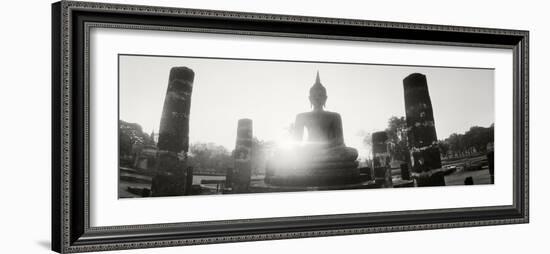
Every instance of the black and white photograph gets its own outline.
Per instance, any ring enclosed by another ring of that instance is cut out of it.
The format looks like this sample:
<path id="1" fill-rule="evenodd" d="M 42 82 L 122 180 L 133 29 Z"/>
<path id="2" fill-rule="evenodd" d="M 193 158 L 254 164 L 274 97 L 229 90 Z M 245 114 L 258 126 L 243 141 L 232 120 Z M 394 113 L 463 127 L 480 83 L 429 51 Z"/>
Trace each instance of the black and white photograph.
<path id="1" fill-rule="evenodd" d="M 348 251 L 415 254 L 527 253 L 544 251 L 550 216 L 548 154 L 550 139 L 550 96 L 548 7 L 543 0 L 514 2 L 466 0 L 454 3 L 431 0 L 406 1 L 220 0 L 183 1 L 179 0 L 33 0 L 4 2 L 2 15 L 2 110 L 2 204 L 0 253 L 17 253 L 294 254 L 337 254 Z"/>
<path id="2" fill-rule="evenodd" d="M 124 198 L 310 191 L 332 191 L 366 189 L 433 187 L 494 184 L 498 170 L 494 168 L 494 127 L 495 120 L 494 69 L 445 66 L 428 66 L 259 59 L 213 58 L 202 57 L 118 54 L 118 198 Z"/>

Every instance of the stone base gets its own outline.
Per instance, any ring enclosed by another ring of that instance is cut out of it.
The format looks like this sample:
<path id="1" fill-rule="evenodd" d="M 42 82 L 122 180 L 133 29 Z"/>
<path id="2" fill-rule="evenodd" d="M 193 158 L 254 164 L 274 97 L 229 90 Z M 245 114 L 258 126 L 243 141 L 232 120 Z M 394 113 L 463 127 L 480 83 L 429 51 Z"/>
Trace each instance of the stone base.
<path id="1" fill-rule="evenodd" d="M 286 172 L 282 170 L 269 170 L 269 171 L 264 180 L 266 184 L 277 186 L 302 186 L 306 187 L 325 186 L 351 184 L 358 183 L 365 180 L 360 177 L 359 168 L 345 168 L 343 169 L 325 169 L 303 170 L 294 170 L 290 172 Z"/>
<path id="2" fill-rule="evenodd" d="M 396 179 L 398 180 L 393 180 L 392 187 L 395 188 L 402 188 L 411 187 L 415 187 L 415 183 L 414 180 Z"/>
<path id="3" fill-rule="evenodd" d="M 425 149 L 419 150 L 412 150 L 410 151 L 413 164 L 412 167 L 413 171 L 418 172 L 429 170 L 438 169 L 442 167 L 440 155 L 440 151 L 437 145 L 433 145 Z"/>
<path id="4" fill-rule="evenodd" d="M 347 184 L 336 185 L 318 186 L 286 186 L 266 184 L 264 181 L 253 181 L 251 184 L 249 193 L 263 193 L 286 192 L 316 191 L 341 190 L 364 189 L 376 189 L 382 187 L 374 182 L 376 181 L 363 179 L 364 177 L 360 175 L 361 181 L 355 183 Z"/>
<path id="5" fill-rule="evenodd" d="M 440 186 L 445 186 L 445 172 L 441 171 L 436 171 L 435 173 L 427 175 L 423 175 L 419 177 L 416 178 L 417 186 L 419 187 Z"/>
<path id="6" fill-rule="evenodd" d="M 180 175 L 158 174 L 153 177 L 152 181 L 151 190 L 151 194 L 153 197 L 172 196 L 180 196 L 185 194 L 185 175 L 182 174 Z"/>

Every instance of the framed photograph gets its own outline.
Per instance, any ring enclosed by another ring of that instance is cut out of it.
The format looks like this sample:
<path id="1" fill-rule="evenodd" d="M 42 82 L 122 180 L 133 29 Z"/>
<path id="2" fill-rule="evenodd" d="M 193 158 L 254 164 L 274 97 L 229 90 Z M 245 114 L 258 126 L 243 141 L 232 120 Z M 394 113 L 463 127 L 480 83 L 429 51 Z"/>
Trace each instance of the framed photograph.
<path id="1" fill-rule="evenodd" d="M 52 250 L 63 253 L 354 234 L 522 223 L 529 222 L 528 31 L 280 15 L 81 2 L 61 1 L 52 5 Z"/>

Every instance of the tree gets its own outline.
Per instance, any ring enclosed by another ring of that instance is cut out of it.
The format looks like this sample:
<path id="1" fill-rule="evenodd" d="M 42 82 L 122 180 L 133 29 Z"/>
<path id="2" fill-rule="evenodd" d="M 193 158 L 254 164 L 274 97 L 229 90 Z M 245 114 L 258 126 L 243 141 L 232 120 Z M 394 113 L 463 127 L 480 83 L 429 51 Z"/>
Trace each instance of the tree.
<path id="1" fill-rule="evenodd" d="M 440 141 L 439 140 L 438 145 L 440 152 L 441 156 L 444 157 L 448 156 L 449 148 L 449 144 L 444 141 Z"/>
<path id="2" fill-rule="evenodd" d="M 134 158 L 136 151 L 134 151 L 136 147 L 142 147 L 145 145 L 155 144 L 154 143 L 148 134 L 144 133 L 141 126 L 136 123 L 129 123 L 119 119 L 119 154 L 121 165 L 130 166 Z"/>
<path id="3" fill-rule="evenodd" d="M 468 142 L 468 146 L 474 148 L 478 151 L 485 151 L 486 147 L 488 143 L 493 141 L 493 133 L 492 135 L 493 130 L 491 128 L 487 128 L 476 126 L 470 128 L 470 130 L 465 133 L 465 138 L 467 138 Z"/>
<path id="4" fill-rule="evenodd" d="M 462 134 L 459 134 L 453 133 L 444 141 L 449 144 L 449 148 L 454 157 L 461 155 L 463 148 Z"/>
<path id="5" fill-rule="evenodd" d="M 215 143 L 203 143 L 199 142 L 191 144 L 189 148 L 188 163 L 189 165 L 194 167 L 198 171 L 202 171 L 215 172 L 221 174 L 225 173 L 226 168 L 233 166 L 233 159 L 229 151 L 224 147 L 220 145 L 216 145 Z"/>
<path id="6" fill-rule="evenodd" d="M 471 154 L 474 150 L 478 152 L 486 152 L 487 144 L 494 142 L 494 124 L 490 124 L 492 126 L 488 127 L 473 126 L 467 131 L 463 134 L 454 133 L 444 140 L 440 142 L 440 147 L 443 145 L 448 147 L 447 153 L 451 154 L 455 157 Z"/>

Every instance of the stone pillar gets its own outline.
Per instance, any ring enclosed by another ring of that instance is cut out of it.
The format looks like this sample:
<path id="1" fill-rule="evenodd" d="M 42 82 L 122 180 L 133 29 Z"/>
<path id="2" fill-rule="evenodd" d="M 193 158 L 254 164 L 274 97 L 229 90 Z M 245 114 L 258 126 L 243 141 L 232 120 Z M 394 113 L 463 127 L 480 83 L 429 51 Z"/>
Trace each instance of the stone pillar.
<path id="1" fill-rule="evenodd" d="M 184 195 L 191 195 L 192 193 L 193 178 L 194 176 L 193 171 L 193 167 L 188 166 L 186 169 L 185 178 Z"/>
<path id="2" fill-rule="evenodd" d="M 250 119 L 240 119 L 238 122 L 237 133 L 236 146 L 233 154 L 234 158 L 234 168 L 232 178 L 232 182 L 233 192 L 238 193 L 244 193 L 248 192 L 248 188 L 250 183 L 252 162 L 253 129 L 252 120 Z"/>
<path id="3" fill-rule="evenodd" d="M 407 163 L 402 163 L 401 165 L 400 163 L 401 174 L 401 178 L 404 180 L 411 180 L 410 175 L 409 168 Z"/>
<path id="4" fill-rule="evenodd" d="M 233 184 L 233 168 L 227 168 L 226 170 L 225 183 L 225 187 L 228 188 L 232 188 Z"/>
<path id="5" fill-rule="evenodd" d="M 425 75 L 418 73 L 412 73 L 403 80 L 406 115 L 408 145 L 410 150 L 412 171 L 417 173 L 426 172 L 441 168 L 441 162 L 439 149 L 437 143 L 437 137 L 434 122 L 433 112 L 431 100 L 429 94 L 426 77 Z M 428 179 L 421 179 L 417 182 L 419 186 L 436 186 L 445 185 L 443 174 L 422 174 L 429 175 Z"/>
<path id="6" fill-rule="evenodd" d="M 381 183 L 385 187 L 392 187 L 392 180 L 390 162 L 390 156 L 387 145 L 388 137 L 385 131 L 377 132 L 372 134 L 372 141 L 373 163 L 374 175 L 375 181 Z"/>
<path id="7" fill-rule="evenodd" d="M 186 163 L 189 144 L 189 117 L 194 76 L 194 72 L 190 69 L 186 67 L 173 67 L 170 72 L 168 85 L 161 118 L 158 142 L 157 163 L 156 167 L 157 173 L 153 179 L 152 192 L 152 196 L 176 196 L 185 194 L 186 184 L 187 167 Z"/>
<path id="8" fill-rule="evenodd" d="M 487 146 L 487 157 L 489 169 L 489 171 L 491 179 L 491 183 L 494 184 L 494 145 L 493 143 L 489 143 Z"/>

